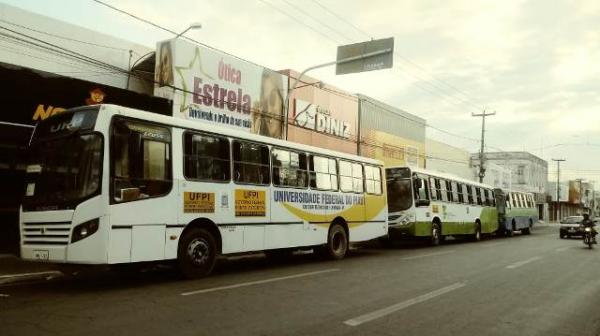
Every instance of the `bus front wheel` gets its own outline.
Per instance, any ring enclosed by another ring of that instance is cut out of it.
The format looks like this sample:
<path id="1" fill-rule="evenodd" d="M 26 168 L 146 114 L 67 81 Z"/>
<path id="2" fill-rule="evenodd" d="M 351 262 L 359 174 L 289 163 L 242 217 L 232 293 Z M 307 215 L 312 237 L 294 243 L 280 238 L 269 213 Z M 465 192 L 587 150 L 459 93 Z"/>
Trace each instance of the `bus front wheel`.
<path id="1" fill-rule="evenodd" d="M 185 232 L 179 243 L 178 250 L 178 262 L 181 273 L 187 278 L 199 278 L 210 274 L 216 262 L 217 250 L 216 240 L 210 232 L 202 228 L 191 228 Z"/>

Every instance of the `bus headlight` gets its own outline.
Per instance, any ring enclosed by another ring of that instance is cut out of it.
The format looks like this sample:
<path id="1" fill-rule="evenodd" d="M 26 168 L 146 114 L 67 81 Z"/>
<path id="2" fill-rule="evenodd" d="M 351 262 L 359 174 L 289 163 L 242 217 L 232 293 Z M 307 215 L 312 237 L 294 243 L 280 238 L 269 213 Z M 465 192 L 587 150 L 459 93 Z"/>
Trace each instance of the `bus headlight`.
<path id="1" fill-rule="evenodd" d="M 72 243 L 79 241 L 91 235 L 97 231 L 99 226 L 99 219 L 98 218 L 91 220 L 78 225 L 73 229 L 73 232 L 71 242 Z"/>

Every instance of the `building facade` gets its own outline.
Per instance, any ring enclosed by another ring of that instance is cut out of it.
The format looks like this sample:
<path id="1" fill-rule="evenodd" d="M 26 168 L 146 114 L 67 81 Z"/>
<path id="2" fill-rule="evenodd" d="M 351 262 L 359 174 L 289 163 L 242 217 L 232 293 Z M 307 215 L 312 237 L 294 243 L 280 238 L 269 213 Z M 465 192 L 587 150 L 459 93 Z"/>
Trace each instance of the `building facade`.
<path id="1" fill-rule="evenodd" d="M 485 153 L 485 160 L 484 166 L 487 174 L 487 165 L 491 163 L 505 168 L 509 170 L 511 176 L 510 189 L 516 191 L 529 192 L 534 194 L 539 214 L 540 219 L 545 219 L 548 215 L 547 193 L 546 191 L 548 176 L 548 162 L 528 152 L 516 152 L 489 152 Z M 479 153 L 473 153 L 471 156 L 471 162 L 473 167 L 478 170 L 480 165 Z"/>
<path id="2" fill-rule="evenodd" d="M 402 165 L 418 167 L 425 167 L 426 120 L 362 94 L 358 94 L 360 127 L 358 136 L 359 142 L 358 154 L 381 160 L 387 165 Z"/>
<path id="3" fill-rule="evenodd" d="M 550 216 L 550 220 L 555 221 L 568 216 L 580 215 L 584 213 L 588 213 L 595 217 L 600 215 L 599 211 L 598 196 L 595 190 L 593 183 L 582 179 L 560 181 L 558 203 L 557 200 L 557 183 L 554 181 L 548 181 L 548 198 Z"/>
<path id="4" fill-rule="evenodd" d="M 426 168 L 441 172 L 452 174 L 465 179 L 474 180 L 473 171 L 470 165 L 470 152 L 466 150 L 446 144 L 442 142 L 427 138 L 426 143 L 425 150 L 427 154 L 425 165 Z"/>

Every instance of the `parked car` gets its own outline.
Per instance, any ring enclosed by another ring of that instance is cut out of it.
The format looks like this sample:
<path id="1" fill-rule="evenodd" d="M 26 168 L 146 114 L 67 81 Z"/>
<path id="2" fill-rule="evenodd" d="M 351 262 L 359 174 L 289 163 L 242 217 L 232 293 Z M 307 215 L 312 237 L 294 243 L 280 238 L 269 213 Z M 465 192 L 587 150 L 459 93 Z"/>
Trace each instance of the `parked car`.
<path id="1" fill-rule="evenodd" d="M 561 220 L 559 234 L 560 238 L 575 236 L 582 236 L 583 232 L 580 227 L 581 223 L 583 219 L 583 216 L 569 216 Z"/>

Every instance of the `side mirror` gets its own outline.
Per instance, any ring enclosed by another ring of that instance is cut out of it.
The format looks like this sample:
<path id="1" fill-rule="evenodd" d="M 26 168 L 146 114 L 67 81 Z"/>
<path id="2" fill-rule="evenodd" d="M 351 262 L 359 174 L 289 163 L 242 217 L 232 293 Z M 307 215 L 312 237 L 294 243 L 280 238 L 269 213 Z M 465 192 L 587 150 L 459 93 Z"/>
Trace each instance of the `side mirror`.
<path id="1" fill-rule="evenodd" d="M 425 206 L 429 206 L 430 204 L 430 200 L 423 199 L 419 199 L 418 201 L 417 199 L 415 206 L 418 207 Z"/>

